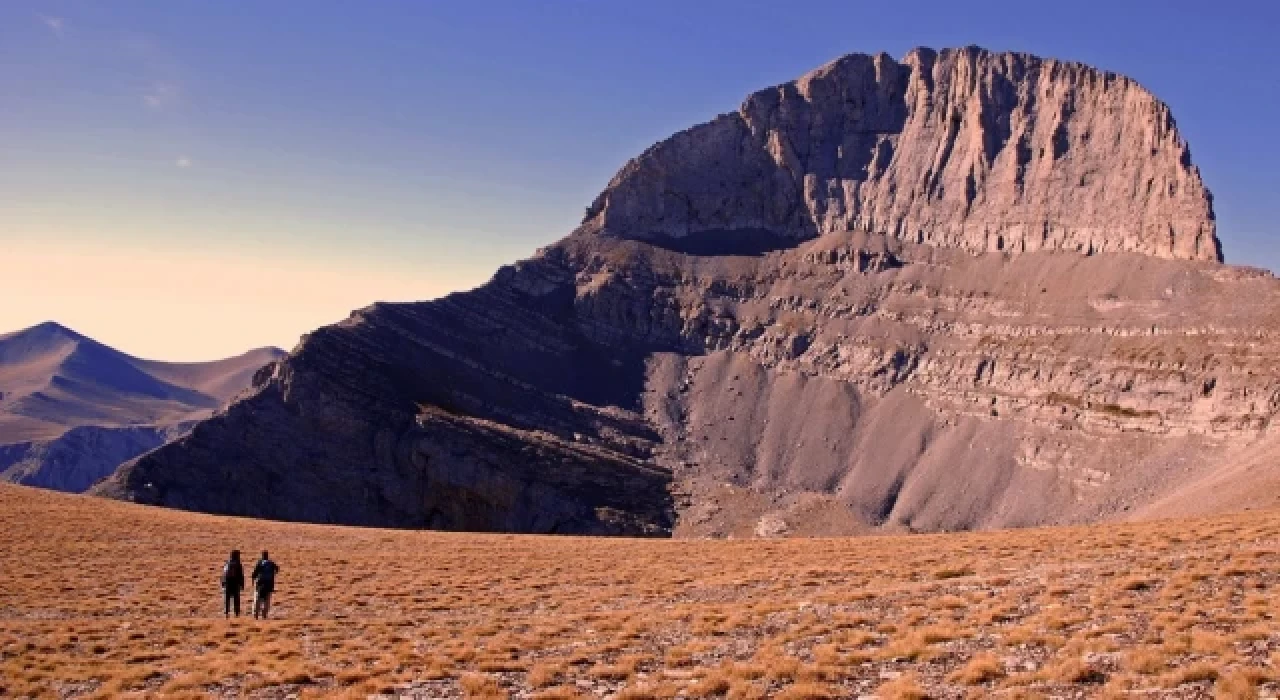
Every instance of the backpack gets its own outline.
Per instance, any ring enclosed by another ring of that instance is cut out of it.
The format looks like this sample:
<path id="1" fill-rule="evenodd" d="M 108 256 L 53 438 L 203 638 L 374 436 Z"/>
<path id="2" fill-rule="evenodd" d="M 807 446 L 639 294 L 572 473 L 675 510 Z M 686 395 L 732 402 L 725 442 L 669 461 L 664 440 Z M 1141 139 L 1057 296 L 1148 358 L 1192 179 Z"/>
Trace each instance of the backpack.
<path id="1" fill-rule="evenodd" d="M 277 567 L 275 563 L 269 560 L 264 560 L 259 563 L 258 568 L 257 584 L 260 589 L 271 590 L 274 586 L 274 578 L 276 573 Z"/>
<path id="2" fill-rule="evenodd" d="M 221 578 L 222 586 L 225 589 L 233 586 L 238 589 L 243 587 L 243 575 L 242 570 L 238 572 L 233 561 L 227 561 L 224 565 Z"/>

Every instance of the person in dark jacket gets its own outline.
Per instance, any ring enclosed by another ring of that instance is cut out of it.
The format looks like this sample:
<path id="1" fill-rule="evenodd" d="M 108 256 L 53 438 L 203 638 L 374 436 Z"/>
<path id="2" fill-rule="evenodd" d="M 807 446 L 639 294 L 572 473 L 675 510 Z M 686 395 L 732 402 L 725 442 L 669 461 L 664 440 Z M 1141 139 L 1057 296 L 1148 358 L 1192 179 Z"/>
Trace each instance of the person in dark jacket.
<path id="1" fill-rule="evenodd" d="M 224 616 L 229 618 L 233 609 L 236 616 L 240 616 L 240 595 L 245 583 L 244 573 L 239 550 L 232 550 L 229 559 L 224 565 L 221 579 L 221 583 L 224 594 Z"/>
<path id="2" fill-rule="evenodd" d="M 270 559 L 267 551 L 263 551 L 261 559 L 257 562 L 251 575 L 255 585 L 255 595 L 253 612 L 255 619 L 259 618 L 266 619 L 269 613 L 271 597 L 274 591 L 275 578 L 279 570 L 278 565 Z"/>

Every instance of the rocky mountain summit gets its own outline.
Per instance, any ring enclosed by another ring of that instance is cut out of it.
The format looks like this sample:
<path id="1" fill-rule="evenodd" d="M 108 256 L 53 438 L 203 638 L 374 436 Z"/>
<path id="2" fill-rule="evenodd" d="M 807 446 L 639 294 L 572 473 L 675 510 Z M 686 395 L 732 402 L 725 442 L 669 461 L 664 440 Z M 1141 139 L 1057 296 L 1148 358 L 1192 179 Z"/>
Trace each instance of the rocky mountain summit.
<path id="1" fill-rule="evenodd" d="M 254 372 L 285 353 L 275 348 L 256 349 L 237 357 L 206 363 L 162 363 L 131 357 L 51 321 L 0 337 L 0 480 L 79 493 L 113 472 L 119 465 L 182 434 L 249 385 Z"/>
<path id="2" fill-rule="evenodd" d="M 429 302 L 375 305 L 309 335 L 290 355 L 257 375 L 253 391 L 185 436 L 121 468 L 98 492 L 145 503 L 220 513 L 324 522 L 452 529 L 605 534 L 762 536 L 1017 526 L 1194 510 L 1207 483 L 1219 494 L 1212 508 L 1238 507 L 1275 498 L 1269 455 L 1280 449 L 1270 423 L 1280 405 L 1280 284 L 1267 272 L 1222 265 L 1210 197 L 1166 106 L 1129 79 L 1073 63 L 969 49 L 912 51 L 905 59 L 852 54 L 786 84 L 749 95 L 739 110 L 675 135 L 626 164 L 567 238 L 498 273 L 483 287 Z"/>
<path id="3" fill-rule="evenodd" d="M 696 246 L 724 235 L 723 251 L 736 251 L 743 230 L 792 241 L 845 230 L 882 233 L 900 240 L 979 252 L 1012 251 L 1136 252 L 1167 258 L 1220 260 L 1210 197 L 1166 106 L 1132 80 L 1077 64 L 968 48 L 938 52 L 917 48 L 900 63 L 883 54 L 845 56 L 792 82 L 750 94 L 739 110 L 662 141 L 626 165 L 589 209 L 586 229 L 619 237 Z"/>

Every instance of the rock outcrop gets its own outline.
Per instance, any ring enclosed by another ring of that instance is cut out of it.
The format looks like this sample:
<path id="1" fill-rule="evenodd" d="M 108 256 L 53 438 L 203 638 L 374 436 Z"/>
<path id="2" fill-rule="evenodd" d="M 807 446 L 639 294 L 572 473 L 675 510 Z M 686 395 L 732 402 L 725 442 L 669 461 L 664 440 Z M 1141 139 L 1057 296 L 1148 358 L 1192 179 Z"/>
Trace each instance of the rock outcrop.
<path id="1" fill-rule="evenodd" d="M 849 55 L 794 82 L 751 95 L 740 111 L 680 133 L 625 165 L 571 236 L 500 272 L 485 286 L 428 303 L 376 305 L 310 335 L 286 358 L 258 375 L 253 392 L 183 437 L 123 467 L 98 492 L 140 502 L 239 515 L 374 525 L 530 532 L 763 536 L 859 532 L 871 528 L 934 530 L 1085 521 L 1131 514 L 1209 476 L 1238 445 L 1269 443 L 1280 400 L 1280 284 L 1269 273 L 1221 265 L 1210 199 L 1165 106 L 1130 80 L 1075 64 L 965 49 L 913 52 L 901 64 L 882 56 Z"/>
<path id="2" fill-rule="evenodd" d="M 739 110 L 675 135 L 628 163 L 588 210 L 588 228 L 621 237 L 696 246 L 724 236 L 723 250 L 733 250 L 743 231 L 785 240 L 855 230 L 886 234 L 902 240 L 979 251 L 1138 252 L 1167 258 L 1221 260 L 1209 195 L 1166 106 L 1132 80 L 1078 64 L 968 48 L 948 51 L 914 50 L 900 64 L 887 55 L 848 55 L 792 82 L 749 95 Z"/>

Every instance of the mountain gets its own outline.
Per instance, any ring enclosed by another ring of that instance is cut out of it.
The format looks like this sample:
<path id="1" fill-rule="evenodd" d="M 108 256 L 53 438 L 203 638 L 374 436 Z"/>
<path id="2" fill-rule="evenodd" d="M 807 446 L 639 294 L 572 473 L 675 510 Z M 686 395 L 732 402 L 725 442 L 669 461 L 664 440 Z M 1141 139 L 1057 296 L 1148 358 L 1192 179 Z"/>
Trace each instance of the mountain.
<path id="1" fill-rule="evenodd" d="M 162 363 L 130 357 L 51 321 L 0 337 L 0 479 L 68 491 L 83 491 L 124 462 L 186 432 L 196 421 L 204 419 L 249 385 L 253 374 L 285 353 L 273 348 L 256 349 L 237 357 L 206 363 Z"/>
<path id="2" fill-rule="evenodd" d="M 314 333 L 255 382 L 254 390 L 185 436 L 123 467 L 97 491 L 116 498 L 209 512 L 306 521 L 451 529 L 696 536 L 834 534 L 880 530 L 945 530 L 1091 521 L 1190 510 L 1201 487 L 1222 494 L 1210 508 L 1227 509 L 1276 499 L 1270 454 L 1280 454 L 1272 422 L 1280 403 L 1280 284 L 1267 272 L 1223 265 L 1211 200 L 1167 107 L 1132 80 L 1083 65 L 972 48 L 913 51 L 899 62 L 885 55 L 848 55 L 794 81 L 749 95 L 738 110 L 676 134 L 626 164 L 590 206 L 579 229 L 476 289 L 429 302 L 375 305 Z"/>

